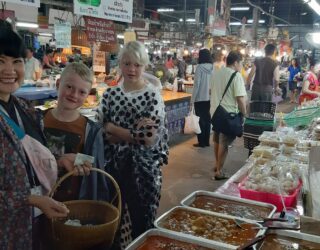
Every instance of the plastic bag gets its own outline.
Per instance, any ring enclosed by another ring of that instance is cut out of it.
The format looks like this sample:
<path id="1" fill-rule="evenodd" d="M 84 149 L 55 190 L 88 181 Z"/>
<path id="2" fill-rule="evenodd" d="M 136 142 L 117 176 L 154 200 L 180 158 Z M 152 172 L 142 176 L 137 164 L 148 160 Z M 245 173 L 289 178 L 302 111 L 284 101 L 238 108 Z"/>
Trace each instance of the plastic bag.
<path id="1" fill-rule="evenodd" d="M 192 110 L 186 118 L 185 116 L 185 120 L 184 133 L 187 134 L 195 134 L 193 133 L 200 134 L 201 132 L 201 130 L 199 125 L 199 121 L 200 117 L 199 117 L 194 114 L 194 109 L 192 109 Z"/>

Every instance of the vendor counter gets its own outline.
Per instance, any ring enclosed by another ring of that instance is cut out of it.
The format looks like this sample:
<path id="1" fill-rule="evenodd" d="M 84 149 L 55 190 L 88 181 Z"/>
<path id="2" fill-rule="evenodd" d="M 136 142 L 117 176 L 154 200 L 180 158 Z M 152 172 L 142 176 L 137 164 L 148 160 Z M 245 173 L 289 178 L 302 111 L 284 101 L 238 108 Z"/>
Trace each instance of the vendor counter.
<path id="1" fill-rule="evenodd" d="M 184 124 L 184 118 L 188 115 L 190 108 L 191 94 L 186 93 L 182 92 L 175 92 L 166 90 L 162 90 L 162 95 L 165 105 L 165 109 L 167 117 L 167 126 L 169 133 L 170 136 L 183 132 Z"/>

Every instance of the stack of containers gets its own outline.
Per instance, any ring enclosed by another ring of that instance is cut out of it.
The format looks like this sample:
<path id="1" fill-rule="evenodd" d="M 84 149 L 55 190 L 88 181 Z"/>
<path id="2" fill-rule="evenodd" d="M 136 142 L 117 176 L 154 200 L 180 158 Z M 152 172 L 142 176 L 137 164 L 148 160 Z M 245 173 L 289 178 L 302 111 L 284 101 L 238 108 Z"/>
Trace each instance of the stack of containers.
<path id="1" fill-rule="evenodd" d="M 245 121 L 243 137 L 244 137 L 244 147 L 249 149 L 249 154 L 251 154 L 252 149 L 260 143 L 258 139 L 261 134 L 265 131 L 274 131 L 275 118 L 276 103 L 268 102 L 252 101 L 250 104 L 249 114 Z"/>

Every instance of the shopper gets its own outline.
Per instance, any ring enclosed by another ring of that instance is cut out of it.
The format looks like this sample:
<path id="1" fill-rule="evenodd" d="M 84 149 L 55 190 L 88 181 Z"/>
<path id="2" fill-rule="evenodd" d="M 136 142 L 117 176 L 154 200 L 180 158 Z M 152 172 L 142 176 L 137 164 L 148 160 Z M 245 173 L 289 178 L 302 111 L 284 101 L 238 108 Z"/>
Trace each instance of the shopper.
<path id="1" fill-rule="evenodd" d="M 165 113 L 163 100 L 158 89 L 152 84 L 146 82 L 142 75 L 145 67 L 149 62 L 148 56 L 142 43 L 134 41 L 127 43 L 120 53 L 119 57 L 120 67 L 124 81 L 117 86 L 107 89 L 103 96 L 99 109 L 98 120 L 104 123 L 105 132 L 104 136 L 105 142 L 105 155 L 107 164 L 110 168 L 110 172 L 116 179 L 119 184 L 123 198 L 122 203 L 123 210 L 120 229 L 120 236 L 119 248 L 124 249 L 130 241 L 152 227 L 156 216 L 156 212 L 159 205 L 162 177 L 160 166 L 167 163 L 168 151 L 168 135 L 165 126 Z"/>
<path id="2" fill-rule="evenodd" d="M 186 75 L 187 65 L 183 58 L 182 59 L 174 58 L 173 63 L 174 61 L 174 65 L 178 68 L 177 77 L 182 79 L 186 79 Z"/>
<path id="3" fill-rule="evenodd" d="M 54 56 L 54 51 L 51 49 L 47 49 L 45 55 L 43 56 L 42 63 L 43 69 L 52 69 L 56 66 L 53 58 Z"/>
<path id="4" fill-rule="evenodd" d="M 227 57 L 226 62 L 227 66 L 221 69 L 212 77 L 211 88 L 211 107 L 210 111 L 212 115 L 213 115 L 220 102 L 228 82 L 230 78 L 235 71 L 241 72 L 242 64 L 242 55 L 238 52 L 231 51 Z M 231 84 L 222 100 L 221 105 L 228 112 L 232 112 L 237 113 L 240 111 L 245 117 L 246 111 L 246 90 L 242 75 L 237 72 Z M 215 158 L 214 177 L 215 180 L 220 180 L 228 178 L 228 177 L 222 170 L 224 163 L 228 153 L 228 147 L 234 140 L 236 137 L 221 133 L 218 133 L 214 131 L 213 137 Z"/>
<path id="5" fill-rule="evenodd" d="M 298 63 L 297 59 L 293 58 L 291 61 L 291 65 L 288 67 L 289 75 L 289 82 L 288 80 L 289 87 L 290 93 L 291 91 L 290 98 L 290 103 L 296 103 L 296 98 L 298 86 L 297 88 L 297 81 L 296 77 L 301 71 L 301 69 Z"/>
<path id="6" fill-rule="evenodd" d="M 25 79 L 28 80 L 32 80 L 36 81 L 40 79 L 41 77 L 41 70 L 40 63 L 33 55 L 34 51 L 33 48 L 27 48 L 26 51 L 25 70 Z"/>
<path id="7" fill-rule="evenodd" d="M 304 102 L 315 99 L 315 98 L 320 97 L 320 92 L 318 91 L 319 85 L 317 74 L 318 74 L 319 70 L 316 66 L 316 61 L 310 58 L 309 61 L 310 65 L 310 69 L 309 70 L 306 74 L 303 81 L 301 93 L 299 97 L 299 105 L 300 105 Z"/>
<path id="8" fill-rule="evenodd" d="M 199 147 L 204 147 L 209 146 L 210 132 L 211 125 L 210 120 L 210 86 L 212 74 L 212 70 L 213 68 L 211 55 L 209 49 L 200 49 L 199 54 L 198 65 L 195 72 L 193 90 L 191 101 L 191 105 L 193 105 L 195 110 L 195 114 L 200 117 L 199 124 L 202 133 L 197 135 L 198 139 L 198 143 L 192 146 Z"/>
<path id="9" fill-rule="evenodd" d="M 58 85 L 58 103 L 56 108 L 51 109 L 46 112 L 44 118 L 45 134 L 48 142 L 48 146 L 52 153 L 59 159 L 62 155 L 75 156 L 76 153 L 83 153 L 94 157 L 94 161 L 93 165 L 98 168 L 104 169 L 104 147 L 102 135 L 102 125 L 92 121 L 80 114 L 79 109 L 84 103 L 90 92 L 93 80 L 93 73 L 84 63 L 71 63 L 66 66 L 61 75 L 60 82 Z M 104 200 L 108 200 L 108 189 L 104 177 L 100 174 L 93 172 L 89 176 L 81 177 L 75 176 L 64 181 L 55 194 L 54 198 L 60 201 L 83 199 Z M 66 173 L 64 171 L 60 171 L 60 176 Z"/>
<path id="10" fill-rule="evenodd" d="M 260 58 L 255 60 L 251 70 L 247 79 L 247 85 L 249 85 L 254 76 L 252 90 L 251 101 L 265 101 L 272 102 L 273 88 L 277 90 L 279 89 L 279 80 L 280 76 L 279 71 L 279 66 L 276 60 L 277 50 L 274 44 L 268 44 L 265 48 L 265 58 Z"/>
<path id="11" fill-rule="evenodd" d="M 25 48 L 22 40 L 6 21 L 0 20 L 0 126 L 0 234 L 0 249 L 32 249 L 32 240 L 38 240 L 35 233 L 32 233 L 33 225 L 36 219 L 33 215 L 31 207 L 33 206 L 39 208 L 47 217 L 51 218 L 66 217 L 68 213 L 68 209 L 62 204 L 48 197 L 37 193 L 40 191 L 39 178 L 35 174 L 35 170 L 24 150 L 20 138 L 26 134 L 44 144 L 45 139 L 41 129 L 40 119 L 37 113 L 27 102 L 12 95 L 21 85 L 24 79 L 24 68 Z"/>
<path id="12" fill-rule="evenodd" d="M 172 55 L 168 54 L 170 55 L 167 55 L 167 59 L 165 63 L 165 67 L 168 69 L 173 69 L 174 67 L 173 58 L 172 60 Z"/>

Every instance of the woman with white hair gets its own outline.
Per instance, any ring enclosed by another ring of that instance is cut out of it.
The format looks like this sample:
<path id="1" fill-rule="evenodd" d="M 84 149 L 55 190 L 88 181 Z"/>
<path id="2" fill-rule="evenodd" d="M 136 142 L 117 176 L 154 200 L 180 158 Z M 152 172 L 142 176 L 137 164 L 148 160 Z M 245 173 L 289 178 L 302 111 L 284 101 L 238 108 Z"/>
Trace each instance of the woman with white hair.
<path id="1" fill-rule="evenodd" d="M 166 164 L 168 155 L 168 135 L 165 126 L 165 109 L 163 101 L 158 88 L 146 80 L 143 75 L 145 67 L 149 62 L 149 58 L 142 43 L 134 41 L 127 43 L 120 53 L 119 58 L 121 72 L 123 80 L 119 85 L 108 89 L 104 94 L 99 109 L 98 116 L 98 120 L 104 124 L 105 155 L 108 167 L 110 172 L 117 181 L 120 187 L 123 199 L 122 204 L 123 210 L 120 229 L 120 237 L 117 245 L 117 249 L 123 249 L 135 238 L 153 226 L 156 215 L 156 211 L 159 205 L 162 179 L 161 169 L 161 165 Z"/>

